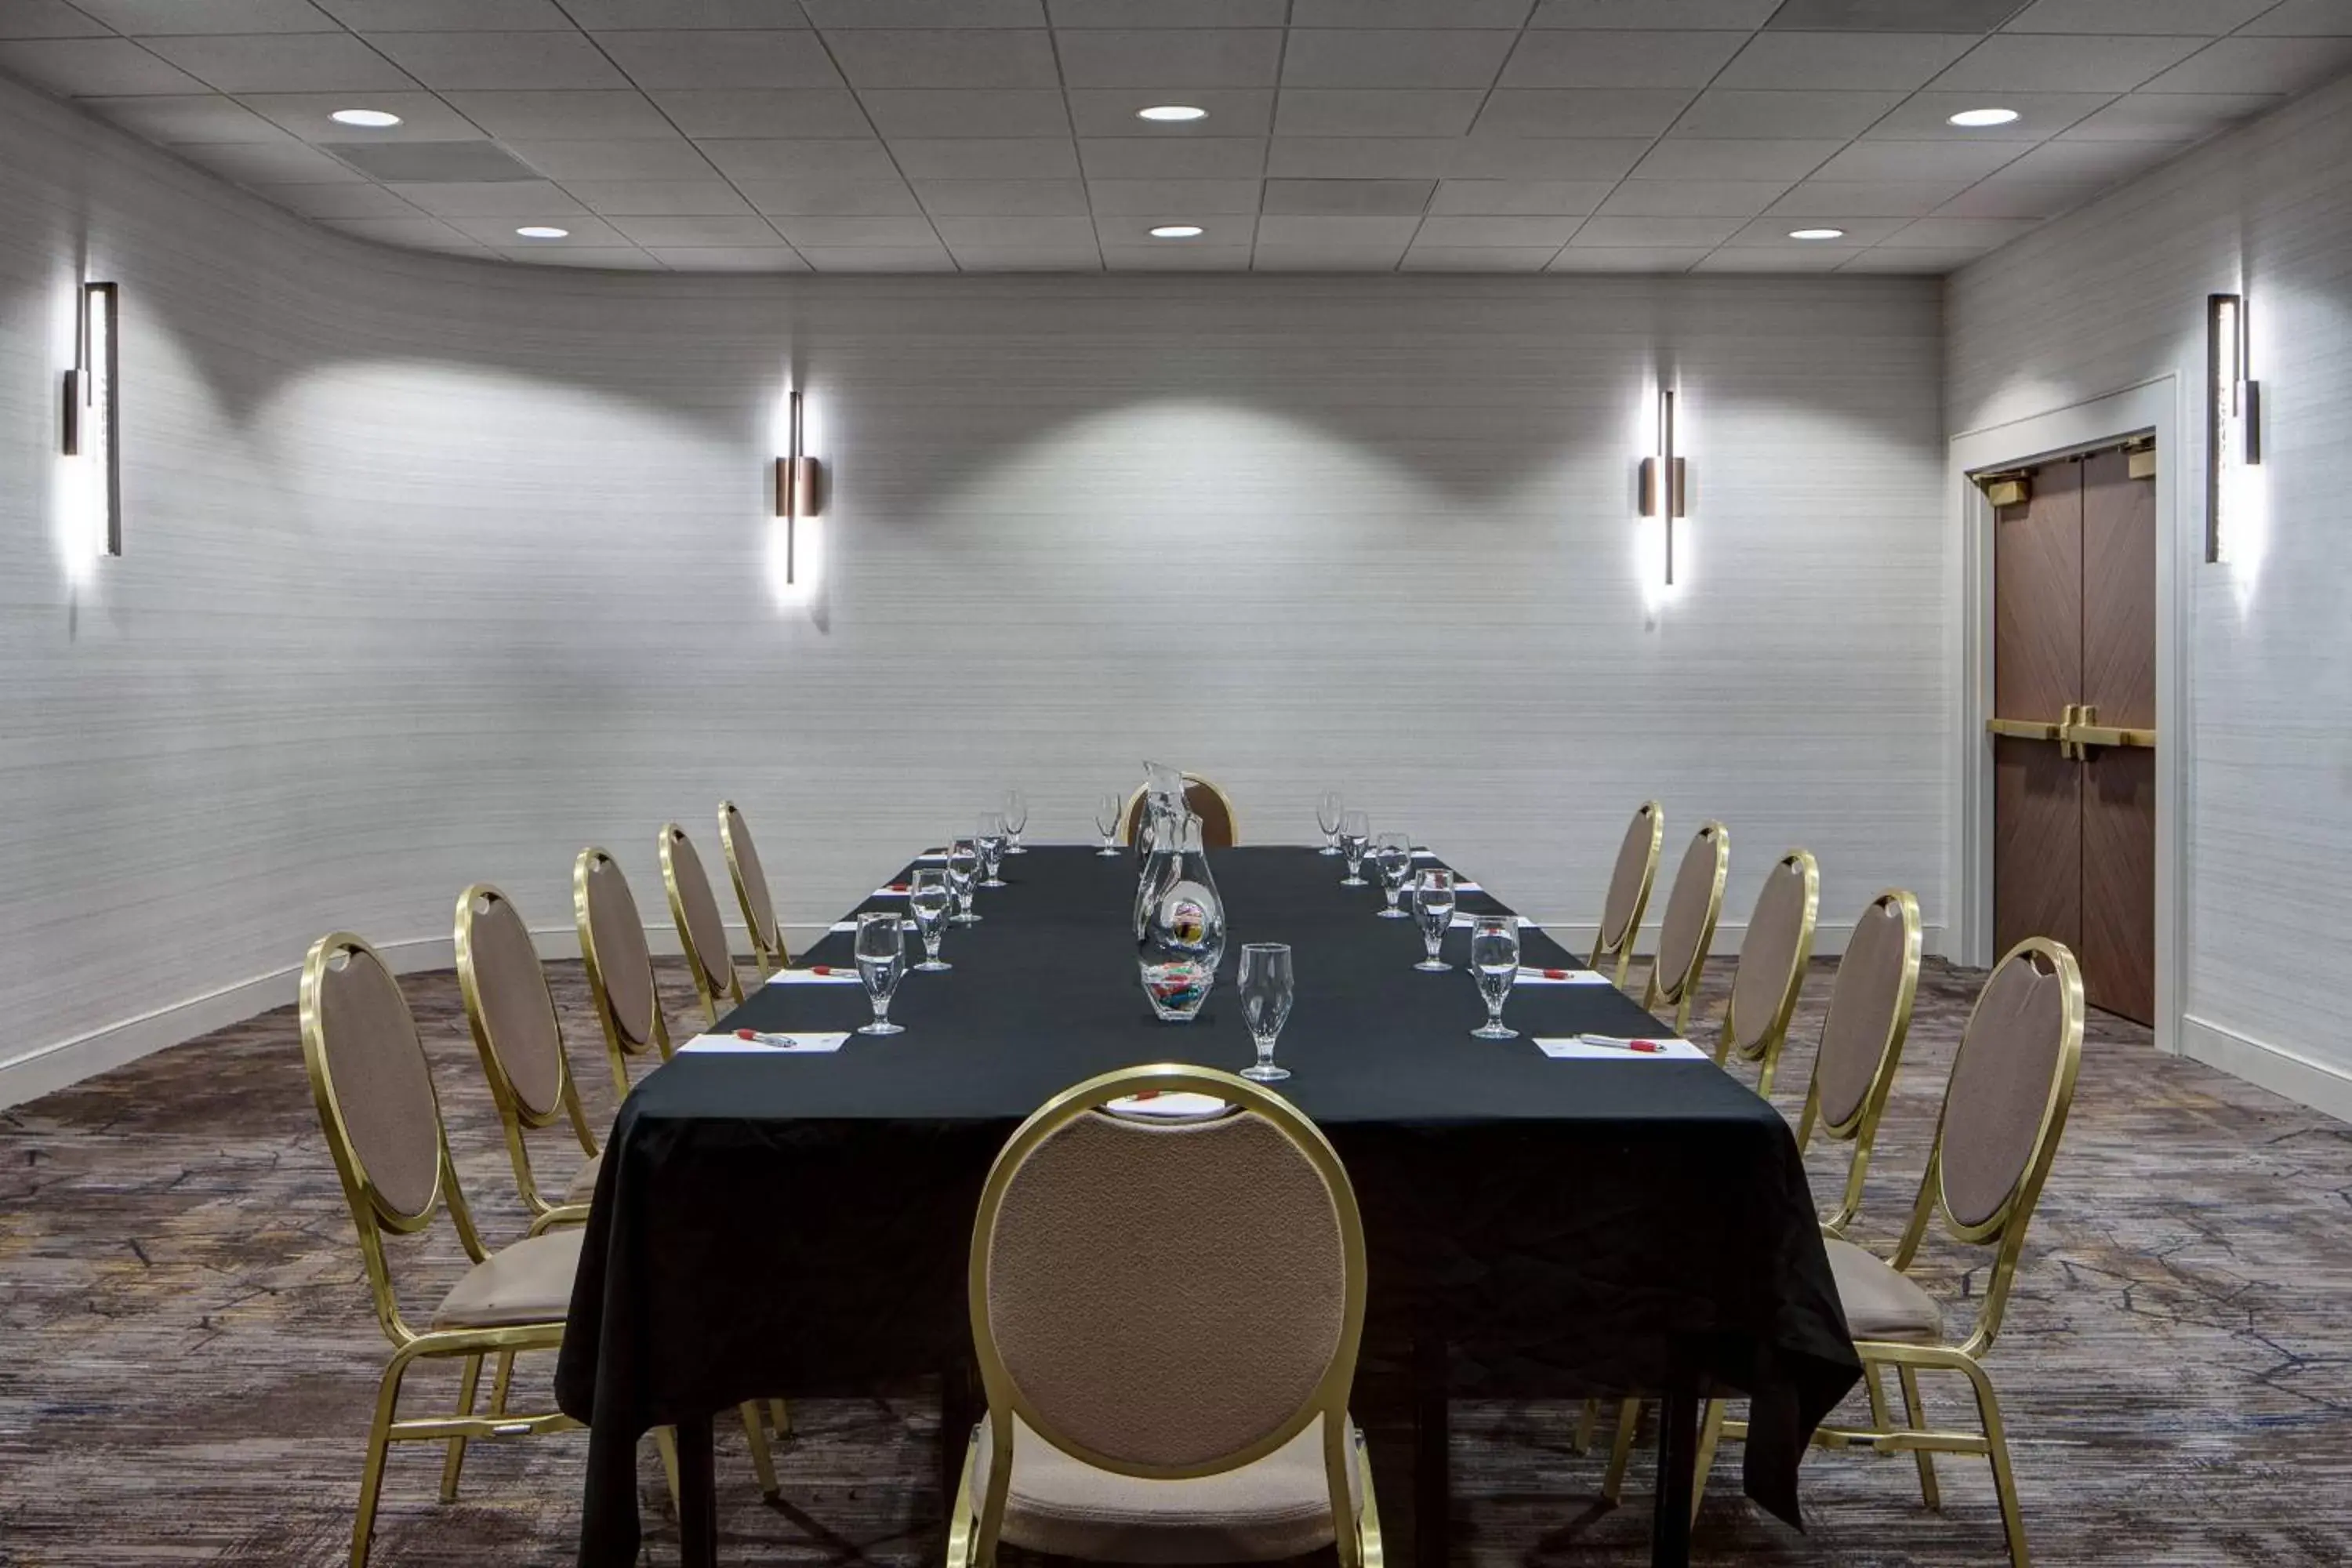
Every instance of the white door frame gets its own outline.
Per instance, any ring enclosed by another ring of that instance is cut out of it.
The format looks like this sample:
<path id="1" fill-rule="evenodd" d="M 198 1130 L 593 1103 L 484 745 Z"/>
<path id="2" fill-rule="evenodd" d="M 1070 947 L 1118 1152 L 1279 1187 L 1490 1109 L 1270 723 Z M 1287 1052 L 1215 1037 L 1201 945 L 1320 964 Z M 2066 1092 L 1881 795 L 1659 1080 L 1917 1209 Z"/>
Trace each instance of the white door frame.
<path id="1" fill-rule="evenodd" d="M 2156 925 L 2154 1031 L 2157 1048 L 2176 1055 L 2180 1049 L 2185 963 L 2189 700 L 2187 678 L 2189 588 L 2202 532 L 2182 508 L 2195 489 L 2184 483 L 2190 467 L 2182 376 L 2176 371 L 2112 394 L 1956 435 L 1949 440 L 1950 536 L 1959 552 L 1958 701 L 1956 718 L 1958 907 L 1948 940 L 1957 961 L 1979 967 L 1992 963 L 1993 748 L 1985 730 L 1992 688 L 1992 509 L 1969 475 L 1990 468 L 2014 467 L 2102 447 L 2137 433 L 2153 431 L 2157 443 L 2156 549 L 2157 722 L 2159 744 L 2156 785 Z"/>

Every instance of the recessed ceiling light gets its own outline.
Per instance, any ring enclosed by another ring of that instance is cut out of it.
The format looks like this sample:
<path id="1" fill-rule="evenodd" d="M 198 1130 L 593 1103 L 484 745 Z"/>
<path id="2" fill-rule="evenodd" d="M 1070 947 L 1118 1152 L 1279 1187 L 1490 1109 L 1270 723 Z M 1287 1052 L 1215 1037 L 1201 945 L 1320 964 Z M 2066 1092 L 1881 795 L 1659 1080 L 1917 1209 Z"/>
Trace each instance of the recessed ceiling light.
<path id="1" fill-rule="evenodd" d="M 1150 237 L 1161 239 L 1188 239 L 1201 237 L 1204 231 L 1201 226 L 1187 224 L 1175 224 L 1154 226 L 1149 230 Z"/>
<path id="2" fill-rule="evenodd" d="M 1190 105 L 1160 105 L 1145 108 L 1138 111 L 1138 118 L 1150 121 L 1171 122 L 1194 121 L 1206 118 L 1208 112 L 1205 109 Z"/>
<path id="3" fill-rule="evenodd" d="M 331 121 L 344 125 L 367 128 L 388 128 L 399 125 L 404 121 L 399 115 L 380 110 L 362 109 L 345 109 L 333 111 L 331 116 Z"/>
<path id="4" fill-rule="evenodd" d="M 551 240 L 568 237 L 570 231 L 564 228 L 551 226 L 522 226 L 514 230 L 517 235 L 527 239 L 539 240 Z"/>
<path id="5" fill-rule="evenodd" d="M 1808 241 L 1832 240 L 1843 237 L 1847 232 L 1843 229 L 1832 226 L 1803 227 L 1789 231 L 1789 237 L 1795 239 Z"/>
<path id="6" fill-rule="evenodd" d="M 1984 108 L 1960 111 L 1950 116 L 1948 122 L 1952 125 L 1964 128 L 1981 128 L 2011 124 L 2021 118 L 2020 111 L 2004 108 Z"/>

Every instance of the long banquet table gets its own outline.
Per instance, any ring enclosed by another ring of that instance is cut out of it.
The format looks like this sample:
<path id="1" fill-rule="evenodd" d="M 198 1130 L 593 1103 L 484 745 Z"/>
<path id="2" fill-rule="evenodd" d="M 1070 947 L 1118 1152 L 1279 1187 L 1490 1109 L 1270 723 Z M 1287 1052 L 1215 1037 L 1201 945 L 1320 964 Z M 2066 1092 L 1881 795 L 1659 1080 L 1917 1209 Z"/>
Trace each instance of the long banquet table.
<path id="1" fill-rule="evenodd" d="M 950 973 L 909 973 L 891 1010 L 904 1035 L 852 1037 L 838 1054 L 682 1054 L 640 1081 L 619 1112 L 594 1197 L 555 1383 L 560 1406 L 592 1426 L 579 1561 L 587 1568 L 632 1563 L 639 1542 L 635 1444 L 656 1425 L 679 1426 L 688 1562 L 709 1558 L 709 1417 L 751 1398 L 866 1394 L 880 1384 L 945 1371 L 951 1402 L 941 1441 L 958 1454 L 971 1348 L 964 1282 L 971 1227 L 988 1165 L 1021 1119 L 1063 1088 L 1113 1067 L 1171 1060 L 1238 1068 L 1253 1057 L 1231 984 L 1240 942 L 1285 940 L 1294 946 L 1297 1000 L 1276 1058 L 1296 1075 L 1278 1088 L 1327 1130 L 1359 1191 L 1370 1263 L 1363 1380 L 1409 1376 L 1420 1415 L 1416 1521 L 1422 1563 L 1443 1563 L 1444 1399 L 1651 1394 L 1665 1397 L 1654 1560 L 1685 1560 L 1695 1399 L 1717 1391 L 1752 1397 L 1747 1493 L 1797 1523 L 1796 1468 L 1809 1434 L 1859 1379 L 1794 1139 L 1780 1114 L 1711 1062 L 1551 1060 L 1533 1036 L 1655 1034 L 1658 1025 L 1611 985 L 1520 986 L 1505 1016 L 1523 1037 L 1503 1044 L 1469 1038 L 1484 1010 L 1464 965 L 1468 931 L 1448 933 L 1446 974 L 1414 971 L 1422 940 L 1412 921 L 1377 920 L 1378 890 L 1339 886 L 1339 862 L 1297 847 L 1234 848 L 1209 857 L 1231 919 L 1226 963 L 1202 1016 L 1188 1026 L 1157 1023 L 1139 991 L 1129 924 L 1136 863 L 1073 847 L 1040 847 L 1003 861 L 1007 888 L 979 892 L 980 925 L 949 929 Z M 721 1030 L 841 1031 L 869 1016 L 862 986 L 766 985 L 721 1023 Z M 850 938 L 835 932 L 794 959 L 800 965 L 850 963 Z M 1530 929 L 1524 963 L 1570 968 L 1574 958 Z M 1500 910 L 1488 895 L 1464 894 L 1464 910 Z"/>

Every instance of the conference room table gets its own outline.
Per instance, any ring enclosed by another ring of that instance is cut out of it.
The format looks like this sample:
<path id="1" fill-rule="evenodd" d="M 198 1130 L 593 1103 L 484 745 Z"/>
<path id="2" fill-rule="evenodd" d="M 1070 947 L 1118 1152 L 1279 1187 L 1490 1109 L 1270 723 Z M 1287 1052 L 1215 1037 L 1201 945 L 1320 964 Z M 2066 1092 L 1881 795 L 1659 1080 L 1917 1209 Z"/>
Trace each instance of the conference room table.
<path id="1" fill-rule="evenodd" d="M 1713 1062 L 1612 1053 L 1612 1059 L 1554 1059 L 1537 1038 L 1657 1036 L 1661 1026 L 1612 984 L 1557 980 L 1515 987 L 1505 1015 L 1519 1039 L 1473 1039 L 1485 1010 L 1466 967 L 1468 930 L 1446 933 L 1447 973 L 1423 973 L 1417 924 L 1378 918 L 1380 890 L 1340 886 L 1341 862 L 1306 847 L 1241 847 L 1208 855 L 1230 921 L 1217 987 L 1191 1024 L 1157 1021 L 1139 987 L 1131 924 L 1136 858 L 1042 846 L 1003 861 L 1005 887 L 978 891 L 979 925 L 948 928 L 949 973 L 907 974 L 890 1010 L 904 1034 L 851 1037 L 835 1053 L 685 1050 L 638 1082 L 618 1113 L 593 1203 L 555 1382 L 559 1405 L 591 1427 L 579 1563 L 617 1568 L 637 1556 L 636 1442 L 656 1425 L 678 1428 L 684 1561 L 715 1561 L 711 1417 L 751 1399 L 861 1395 L 934 1373 L 943 1377 L 943 1469 L 961 1464 L 964 1431 L 979 1416 L 964 1278 L 978 1197 L 992 1161 L 1021 1121 L 1063 1088 L 1118 1067 L 1170 1061 L 1237 1069 L 1254 1058 L 1231 979 L 1243 942 L 1285 941 L 1293 946 L 1297 1001 L 1276 1057 L 1295 1076 L 1276 1087 L 1326 1131 L 1356 1186 L 1368 1245 L 1369 1301 L 1357 1395 L 1402 1388 L 1413 1403 L 1416 1561 L 1442 1565 L 1446 1534 L 1445 1409 L 1448 1399 L 1654 1394 L 1663 1402 L 1653 1562 L 1686 1562 L 1698 1400 L 1717 1393 L 1750 1398 L 1747 1494 L 1797 1524 L 1796 1468 L 1812 1429 L 1860 1378 L 1798 1152 L 1783 1117 Z M 861 984 L 761 984 L 713 1033 L 850 1031 L 871 1016 Z M 851 937 L 840 926 L 793 961 L 800 968 L 854 964 Z M 1538 970 L 1580 967 L 1550 936 L 1524 930 L 1522 963 Z M 860 910 L 903 910 L 907 868 Z M 1483 889 L 1462 894 L 1462 912 L 1502 911 Z"/>

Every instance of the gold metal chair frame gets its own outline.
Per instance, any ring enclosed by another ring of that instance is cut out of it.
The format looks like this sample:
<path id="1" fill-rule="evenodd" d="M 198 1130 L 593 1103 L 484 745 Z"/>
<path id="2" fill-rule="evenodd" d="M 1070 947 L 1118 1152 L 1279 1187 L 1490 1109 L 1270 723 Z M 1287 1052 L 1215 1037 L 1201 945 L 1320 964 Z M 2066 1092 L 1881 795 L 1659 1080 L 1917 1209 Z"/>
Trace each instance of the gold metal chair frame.
<path id="1" fill-rule="evenodd" d="M 589 899 L 590 874 L 603 866 L 619 867 L 614 856 L 598 846 L 583 848 L 575 861 L 573 882 L 575 919 L 579 944 L 592 1004 L 600 1022 L 617 1092 L 625 1100 L 631 1087 L 627 1058 L 643 1054 L 650 1046 L 665 1062 L 674 1054 L 658 991 L 648 963 L 648 984 L 654 985 L 649 1042 L 638 1043 L 619 1024 L 605 981 L 605 970 L 598 956 Z"/>
<path id="2" fill-rule="evenodd" d="M 1685 972 L 1672 977 L 1662 976 L 1659 970 L 1660 958 L 1654 958 L 1642 1005 L 1643 1010 L 1654 1014 L 1662 1005 L 1674 1006 L 1674 1030 L 1678 1037 L 1688 1029 L 1690 1013 L 1718 921 L 1728 865 L 1729 845 L 1727 828 L 1717 820 L 1704 822 L 1694 837 L 1694 846 L 1703 840 L 1711 846 L 1715 861 L 1713 879 L 1700 931 Z M 1672 895 L 1670 890 L 1667 912 L 1672 914 Z"/>
<path id="3" fill-rule="evenodd" d="M 1914 1454 L 1924 1504 L 1939 1510 L 1941 1498 L 1931 1455 L 1946 1453 L 1984 1457 L 1990 1464 L 2011 1568 L 2030 1568 L 2030 1556 L 1999 1397 L 1982 1363 L 2001 1326 L 2030 1221 L 2056 1154 L 2077 1083 L 2084 1024 L 2084 992 L 2077 961 L 2062 943 L 2038 937 L 2022 940 L 2003 955 L 1994 973 L 2018 959 L 2049 964 L 2063 981 L 2061 1039 L 2050 1090 L 2032 1149 L 2019 1178 L 1995 1212 L 1980 1224 L 1963 1226 L 1950 1213 L 1943 1185 L 1944 1120 L 1949 1110 L 1949 1083 L 1927 1164 L 1906 1230 L 1889 1264 L 1899 1271 L 1908 1269 L 1938 1213 L 1949 1236 L 1964 1244 L 1996 1247 L 1970 1333 L 1958 1343 L 1926 1345 L 1901 1342 L 1856 1340 L 1873 1421 L 1868 1428 L 1821 1426 L 1812 1440 L 1819 1447 Z M 1958 1372 L 1969 1383 L 1979 1415 L 1979 1434 L 1928 1427 L 1917 1380 L 1921 1371 Z M 1747 1424 L 1727 1421 L 1718 1405 L 1710 1410 L 1698 1451 L 1702 1481 L 1720 1436 L 1745 1437 Z M 1905 1402 L 1905 1423 L 1895 1425 L 1878 1373 L 1886 1366 L 1895 1368 Z M 1981 989 L 1961 1039 L 1972 1028 L 1985 992 Z"/>
<path id="4" fill-rule="evenodd" d="M 739 807 L 730 800 L 722 800 L 718 809 L 719 830 L 730 880 L 746 923 L 753 961 L 762 982 L 789 964 L 789 954 L 780 918 L 772 921 L 772 929 L 763 931 L 751 892 L 749 878 L 739 856 L 737 838 L 739 827 L 748 838 L 748 826 Z M 770 909 L 773 910 L 772 893 L 770 889 Z"/>
<path id="5" fill-rule="evenodd" d="M 675 853 L 677 847 L 684 844 L 692 854 L 690 840 L 678 824 L 672 822 L 665 825 L 659 834 L 659 862 L 671 918 L 708 1023 L 715 1025 L 725 1011 L 721 1002 L 740 1005 L 744 996 L 730 949 L 727 948 L 723 925 L 719 935 L 724 951 L 719 954 L 727 982 L 723 992 L 716 989 L 706 969 L 705 955 L 700 952 L 688 918 Z M 706 895 L 709 892 L 707 873 L 700 870 L 699 856 L 695 855 L 696 874 L 703 876 Z"/>
<path id="6" fill-rule="evenodd" d="M 1646 816 L 1650 824 L 1650 842 L 1645 864 L 1630 914 L 1614 945 L 1609 940 L 1606 892 L 1596 932 L 1596 941 L 1588 967 L 1601 971 L 1603 957 L 1612 955 L 1617 959 L 1613 983 L 1622 988 L 1634 953 L 1636 942 L 1654 885 L 1654 879 L 1663 846 L 1664 820 L 1662 803 L 1650 799 L 1638 807 L 1633 818 L 1637 821 Z"/>
<path id="7" fill-rule="evenodd" d="M 1343 1164 L 1321 1130 L 1286 1100 L 1229 1072 L 1176 1063 L 1118 1069 L 1093 1078 L 1056 1095 L 1024 1122 L 996 1158 L 980 1200 L 968 1272 L 968 1302 L 994 1455 L 985 1495 L 976 1502 L 972 1495 L 980 1446 L 979 1429 L 972 1434 L 950 1522 L 947 1568 L 992 1568 L 1013 1479 L 1016 1417 L 1045 1442 L 1094 1468 L 1121 1475 L 1160 1479 L 1194 1479 L 1239 1468 L 1280 1450 L 1320 1417 L 1323 1463 L 1339 1568 L 1382 1568 L 1384 1553 L 1369 1457 L 1348 1408 L 1366 1307 L 1366 1248 L 1360 1210 Z M 1025 1157 L 1057 1129 L 1116 1099 L 1143 1091 L 1206 1093 L 1267 1120 L 1307 1158 L 1330 1193 L 1338 1216 L 1346 1280 L 1341 1331 L 1331 1361 L 1299 1410 L 1273 1433 L 1210 1464 L 1184 1467 L 1136 1466 L 1104 1455 L 1058 1431 L 1023 1393 L 1003 1359 L 988 1315 L 988 1245 L 1009 1186 Z M 1349 1444 L 1355 1446 L 1361 1511 L 1352 1507 L 1349 1474 Z"/>
<path id="8" fill-rule="evenodd" d="M 1727 1064 L 1732 1056 L 1761 1065 L 1756 1093 L 1769 1100 L 1778 1063 L 1811 958 L 1819 906 L 1819 872 L 1815 858 L 1807 849 L 1796 848 L 1782 856 L 1773 869 L 1794 866 L 1801 879 L 1804 897 L 1798 941 L 1770 1023 L 1752 1046 L 1738 1046 L 1737 988 L 1728 1001 L 1716 1058 L 1719 1065 Z"/>
<path id="9" fill-rule="evenodd" d="M 1818 1059 L 1798 1126 L 1797 1142 L 1801 1154 L 1809 1147 L 1811 1135 L 1817 1125 L 1824 1138 L 1853 1143 L 1839 1207 L 1822 1217 L 1823 1233 L 1842 1239 L 1859 1211 L 1874 1141 L 1899 1064 L 1915 1005 L 1923 947 L 1922 924 L 1917 900 L 1909 891 L 1892 888 L 1875 896 L 1871 906 L 1892 908 L 1901 922 L 1905 945 L 1903 972 L 1888 1028 L 1872 1080 L 1859 1107 L 1842 1123 L 1821 1119 Z"/>
<path id="10" fill-rule="evenodd" d="M 519 1352 L 558 1349 L 565 1329 L 562 1320 L 488 1328 L 416 1331 L 406 1322 L 391 1277 L 383 1237 L 424 1231 L 445 1204 L 468 1260 L 478 1265 L 488 1257 L 457 1180 L 434 1089 L 437 1161 L 433 1192 L 420 1210 L 405 1213 L 389 1201 L 368 1174 L 351 1138 L 326 1060 L 320 987 L 331 964 L 362 960 L 383 965 L 382 958 L 362 938 L 340 931 L 319 939 L 307 954 L 299 991 L 299 1031 L 312 1094 L 356 1228 L 376 1315 L 394 1351 L 383 1374 L 371 1426 L 351 1552 L 352 1568 L 366 1567 L 390 1444 L 406 1441 L 445 1441 L 447 1446 L 438 1495 L 444 1502 L 455 1500 L 467 1443 L 472 1440 L 527 1436 L 575 1428 L 581 1424 L 560 1412 L 518 1413 L 507 1409 L 513 1359 Z M 448 1415 L 400 1419 L 396 1410 L 404 1376 L 416 1361 L 459 1358 L 463 1366 L 457 1407 Z M 483 1414 L 474 1410 L 484 1356 L 498 1358 L 488 1406 Z"/>
<path id="11" fill-rule="evenodd" d="M 1230 796 L 1213 782 L 1199 775 L 1187 773 L 1181 775 L 1188 793 L 1194 786 L 1205 789 L 1216 797 L 1224 811 L 1232 831 L 1232 845 L 1238 847 L 1242 843 L 1238 816 Z M 1119 843 L 1131 846 L 1139 828 L 1142 805 L 1147 786 L 1138 785 L 1130 794 L 1122 811 Z"/>
<path id="12" fill-rule="evenodd" d="M 557 1044 L 558 1106 L 544 1114 L 533 1112 L 516 1089 L 494 1041 L 475 968 L 474 921 L 497 902 L 512 907 L 512 900 L 494 885 L 477 882 L 459 895 L 456 908 L 454 939 L 457 971 L 468 1024 L 502 1127 L 520 1195 L 531 1216 L 530 1234 L 536 1235 L 555 1225 L 585 1223 L 588 1205 L 551 1203 L 539 1189 L 529 1150 L 526 1132 L 554 1125 L 560 1119 L 568 1121 L 586 1160 L 600 1153 L 600 1144 L 589 1124 L 571 1068 L 560 1022 L 551 997 L 547 1010 Z"/>

